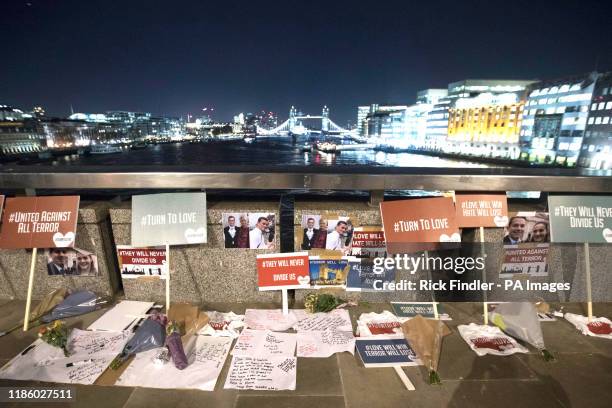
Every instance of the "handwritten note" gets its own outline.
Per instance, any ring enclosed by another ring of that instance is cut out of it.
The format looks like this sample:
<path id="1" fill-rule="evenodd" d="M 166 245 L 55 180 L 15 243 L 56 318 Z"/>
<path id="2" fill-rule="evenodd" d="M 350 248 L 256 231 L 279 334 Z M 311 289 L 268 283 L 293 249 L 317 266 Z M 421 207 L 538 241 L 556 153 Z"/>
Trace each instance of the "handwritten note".
<path id="1" fill-rule="evenodd" d="M 233 356 L 294 356 L 296 344 L 296 334 L 292 333 L 277 333 L 267 330 L 260 330 L 244 329 L 238 338 L 232 352 Z"/>
<path id="2" fill-rule="evenodd" d="M 352 331 L 352 326 L 350 317 L 348 311 L 345 309 L 336 309 L 327 313 L 307 313 L 304 309 L 294 310 L 294 312 L 298 321 L 295 327 L 297 331 L 319 331 L 328 329 L 332 329 L 340 331 Z"/>
<path id="3" fill-rule="evenodd" d="M 205 391 L 213 391 L 231 347 L 232 337 L 195 336 L 195 343 L 186 350 L 189 365 L 183 370 L 178 370 L 171 361 L 161 366 L 155 365 L 153 359 L 159 349 L 155 349 L 137 354 L 135 358 L 118 380 L 117 384 L 127 386 L 134 386 L 169 389 L 197 389 Z"/>
<path id="4" fill-rule="evenodd" d="M 241 357 L 233 356 L 230 368 L 224 387 L 226 389 L 277 390 L 295 390 L 296 385 L 297 357 Z"/>
<path id="5" fill-rule="evenodd" d="M 281 309 L 247 309 L 245 313 L 245 324 L 247 328 L 261 330 L 284 331 L 292 327 L 297 323 L 297 318 L 291 309 L 288 315 L 284 316 Z"/>
<path id="6" fill-rule="evenodd" d="M 355 341 L 352 331 L 340 331 L 329 329 L 322 331 L 302 331 L 297 333 L 297 357 L 316 357 L 325 358 L 339 352 L 347 351 L 354 355 Z"/>
<path id="7" fill-rule="evenodd" d="M 33 343 L 34 347 L 24 355 L 19 354 L 8 363 L 0 372 L 0 378 L 19 380 L 32 380 L 62 383 L 85 384 L 92 384 L 107 367 L 116 355 L 120 353 L 129 336 L 128 332 L 93 332 L 73 329 L 68 340 L 69 357 L 65 357 L 62 350 L 39 340 Z M 65 366 L 70 363 L 75 364 L 70 367 Z"/>

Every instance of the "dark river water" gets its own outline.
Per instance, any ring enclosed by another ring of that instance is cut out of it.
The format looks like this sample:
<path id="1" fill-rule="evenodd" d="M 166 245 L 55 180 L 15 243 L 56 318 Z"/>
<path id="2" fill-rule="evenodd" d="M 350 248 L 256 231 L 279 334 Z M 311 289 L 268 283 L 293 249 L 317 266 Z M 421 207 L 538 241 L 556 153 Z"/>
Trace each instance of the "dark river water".
<path id="1" fill-rule="evenodd" d="M 258 165 L 264 166 L 309 165 L 334 166 L 341 165 L 358 165 L 404 167 L 489 167 L 489 165 L 409 153 L 388 153 L 372 150 L 344 151 L 340 154 L 333 154 L 303 151 L 305 139 L 294 141 L 289 137 L 264 137 L 249 143 L 241 140 L 194 143 L 189 142 L 151 145 L 139 150 L 126 149 L 120 153 L 97 155 L 77 155 L 61 157 L 54 161 L 53 165 L 140 165 L 144 166 L 165 165 Z"/>

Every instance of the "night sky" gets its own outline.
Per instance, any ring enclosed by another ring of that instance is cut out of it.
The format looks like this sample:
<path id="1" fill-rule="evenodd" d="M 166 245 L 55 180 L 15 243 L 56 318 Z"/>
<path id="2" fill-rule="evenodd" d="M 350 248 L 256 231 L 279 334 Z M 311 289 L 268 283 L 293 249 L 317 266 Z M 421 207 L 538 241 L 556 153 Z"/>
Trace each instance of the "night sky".
<path id="1" fill-rule="evenodd" d="M 356 120 L 356 105 L 374 103 L 413 103 L 418 89 L 446 87 L 449 82 L 468 78 L 543 79 L 612 68 L 612 10 L 609 1 L 435 1 L 369 2 L 309 1 L 118 1 L 4 0 L 0 6 L 1 57 L 0 62 L 0 103 L 28 109 L 41 104 L 51 115 L 68 115 L 71 104 L 75 111 L 91 113 L 112 110 L 136 110 L 176 116 L 197 115 L 203 107 L 215 107 L 215 120 L 229 120 L 235 113 L 274 110 L 284 121 L 292 104 L 310 114 L 319 114 L 324 103 L 331 108 L 331 118 L 341 125 Z"/>

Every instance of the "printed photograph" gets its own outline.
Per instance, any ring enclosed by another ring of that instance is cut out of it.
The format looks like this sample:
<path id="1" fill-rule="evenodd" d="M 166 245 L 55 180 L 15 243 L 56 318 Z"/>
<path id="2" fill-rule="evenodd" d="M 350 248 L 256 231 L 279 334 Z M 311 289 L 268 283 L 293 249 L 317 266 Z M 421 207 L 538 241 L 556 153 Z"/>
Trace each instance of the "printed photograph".
<path id="1" fill-rule="evenodd" d="M 550 238 L 549 217 L 547 212 L 518 212 L 510 215 L 508 225 L 505 229 L 503 241 L 504 246 L 528 243 L 542 244 L 550 242 Z"/>
<path id="2" fill-rule="evenodd" d="M 296 234 L 295 239 L 296 245 L 302 250 L 321 249 L 325 249 L 327 234 L 327 222 L 320 214 L 308 214 L 302 216 L 301 225 L 296 228 Z"/>
<path id="3" fill-rule="evenodd" d="M 250 230 L 249 235 L 249 248 L 254 249 L 274 249 L 275 223 L 275 213 L 249 213 L 249 226 Z"/>
<path id="4" fill-rule="evenodd" d="M 98 276 L 99 272 L 98 267 L 97 256 L 90 252 L 76 248 L 50 248 L 45 251 L 47 258 L 47 269 L 48 275 L 94 276 Z"/>
<path id="5" fill-rule="evenodd" d="M 274 249 L 275 221 L 276 217 L 274 213 L 256 213 L 239 212 L 235 213 L 222 213 L 222 223 L 224 242 L 224 248 L 261 249 Z"/>
<path id="6" fill-rule="evenodd" d="M 353 224 L 349 216 L 342 216 L 327 221 L 327 234 L 326 238 L 325 249 L 330 250 L 339 251 L 343 254 L 346 255 L 350 254 L 353 234 L 354 230 Z"/>
<path id="7" fill-rule="evenodd" d="M 504 249 L 503 260 L 500 273 L 500 278 L 509 278 L 521 275 L 526 276 L 548 276 L 548 260 L 550 241 L 549 214 L 545 212 L 517 212 L 509 215 L 509 220 L 503 239 Z"/>
<path id="8" fill-rule="evenodd" d="M 310 274 L 311 285 L 318 287 L 328 287 L 332 286 L 345 288 L 349 271 L 349 263 L 347 259 L 321 259 L 318 257 L 311 257 L 309 270 Z"/>
<path id="9" fill-rule="evenodd" d="M 224 241 L 224 248 L 249 248 L 249 234 L 250 230 L 249 225 L 249 218 L 248 213 L 222 213 L 222 221 Z"/>

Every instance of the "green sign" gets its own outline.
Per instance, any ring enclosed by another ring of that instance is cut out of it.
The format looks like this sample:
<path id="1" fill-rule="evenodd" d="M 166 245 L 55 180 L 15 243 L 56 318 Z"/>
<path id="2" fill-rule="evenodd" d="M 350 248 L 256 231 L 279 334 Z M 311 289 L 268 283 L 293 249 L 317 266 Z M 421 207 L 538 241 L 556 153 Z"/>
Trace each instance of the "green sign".
<path id="1" fill-rule="evenodd" d="M 165 193 L 161 194 L 132 196 L 132 209 L 131 242 L 133 246 L 180 245 L 206 243 L 207 239 L 206 202 L 206 193 Z"/>
<path id="2" fill-rule="evenodd" d="M 551 242 L 572 243 L 612 243 L 612 196 L 549 196 L 548 201 L 551 232 Z"/>

